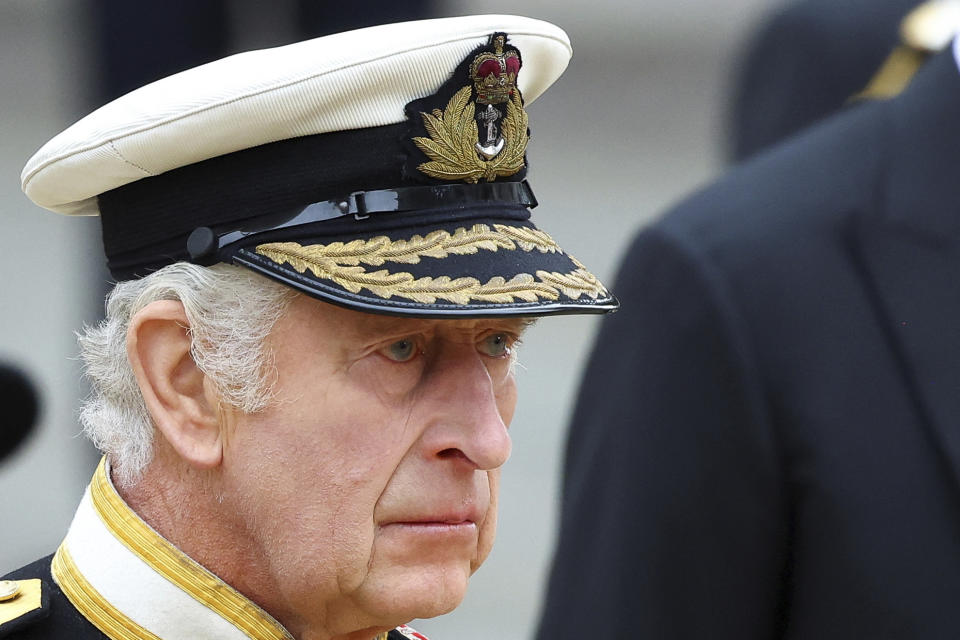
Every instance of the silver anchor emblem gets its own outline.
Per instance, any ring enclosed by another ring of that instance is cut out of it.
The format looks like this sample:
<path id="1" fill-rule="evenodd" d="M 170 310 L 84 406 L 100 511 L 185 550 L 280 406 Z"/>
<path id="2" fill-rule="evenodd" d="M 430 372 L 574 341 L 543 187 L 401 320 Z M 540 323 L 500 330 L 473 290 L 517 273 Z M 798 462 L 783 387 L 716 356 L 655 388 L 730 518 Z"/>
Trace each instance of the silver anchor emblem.
<path id="1" fill-rule="evenodd" d="M 495 123 L 501 116 L 497 109 L 494 108 L 492 104 L 488 104 L 485 110 L 481 112 L 478 117 L 481 121 L 486 124 L 486 141 L 483 145 L 479 142 L 476 143 L 476 149 L 486 160 L 490 160 L 497 156 L 502 150 L 505 144 L 504 140 L 499 134 Z"/>

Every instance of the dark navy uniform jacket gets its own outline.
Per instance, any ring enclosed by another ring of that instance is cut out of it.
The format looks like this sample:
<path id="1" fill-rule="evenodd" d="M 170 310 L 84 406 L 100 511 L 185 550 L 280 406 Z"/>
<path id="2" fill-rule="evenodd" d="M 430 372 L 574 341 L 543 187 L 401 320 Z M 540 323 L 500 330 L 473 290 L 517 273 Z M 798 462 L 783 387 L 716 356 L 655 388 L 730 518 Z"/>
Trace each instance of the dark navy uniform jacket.
<path id="1" fill-rule="evenodd" d="M 737 168 L 637 236 L 616 282 L 623 310 L 605 321 L 585 376 L 568 444 L 560 536 L 539 636 L 542 640 L 577 637 L 675 639 L 943 639 L 960 637 L 960 74 L 950 51 L 931 59 L 899 97 L 854 108 Z"/>

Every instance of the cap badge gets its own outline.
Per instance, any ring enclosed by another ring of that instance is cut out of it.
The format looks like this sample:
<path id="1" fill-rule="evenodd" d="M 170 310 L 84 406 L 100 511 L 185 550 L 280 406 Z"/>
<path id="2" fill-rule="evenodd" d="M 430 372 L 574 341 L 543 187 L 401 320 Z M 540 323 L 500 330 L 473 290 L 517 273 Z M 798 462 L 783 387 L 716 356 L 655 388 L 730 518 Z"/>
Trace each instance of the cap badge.
<path id="1" fill-rule="evenodd" d="M 516 82 L 521 65 L 519 53 L 515 50 L 504 50 L 506 34 L 494 34 L 491 39 L 492 51 L 484 51 L 475 56 L 468 69 L 473 84 L 465 86 L 454 94 L 443 111 L 435 109 L 430 113 L 421 112 L 426 130 L 430 137 L 414 137 L 413 142 L 431 160 L 416 167 L 425 174 L 442 180 L 461 180 L 468 183 L 476 183 L 483 179 L 489 182 L 518 173 L 524 166 L 524 154 L 529 139 L 528 120 Z M 486 106 L 478 109 L 477 104 Z"/>

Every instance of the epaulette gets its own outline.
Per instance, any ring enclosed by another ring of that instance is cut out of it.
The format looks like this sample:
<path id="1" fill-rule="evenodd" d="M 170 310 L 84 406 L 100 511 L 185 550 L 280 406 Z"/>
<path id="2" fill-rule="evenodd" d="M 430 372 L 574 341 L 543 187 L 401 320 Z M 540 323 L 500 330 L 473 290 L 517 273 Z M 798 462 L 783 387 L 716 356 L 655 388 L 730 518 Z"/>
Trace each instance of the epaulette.
<path id="1" fill-rule="evenodd" d="M 24 628 L 46 617 L 49 612 L 49 597 L 39 578 L 20 580 L 6 580 L 0 581 L 0 638 L 5 637 L 17 630 Z"/>
<path id="2" fill-rule="evenodd" d="M 851 98 L 852 100 L 869 99 L 884 99 L 896 96 L 908 85 L 913 76 L 930 56 L 947 48 L 960 30 L 960 3 L 952 1 L 938 0 L 929 0 L 912 9 L 900 23 L 900 43 L 890 54 L 862 91 Z"/>

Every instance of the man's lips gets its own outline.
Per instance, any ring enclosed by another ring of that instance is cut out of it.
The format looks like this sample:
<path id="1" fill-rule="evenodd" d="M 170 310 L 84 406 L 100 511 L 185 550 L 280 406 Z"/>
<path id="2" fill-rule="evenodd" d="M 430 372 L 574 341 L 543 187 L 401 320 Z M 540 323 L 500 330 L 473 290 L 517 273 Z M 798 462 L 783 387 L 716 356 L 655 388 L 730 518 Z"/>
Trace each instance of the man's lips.
<path id="1" fill-rule="evenodd" d="M 475 527 L 482 517 L 479 509 L 467 509 L 448 512 L 419 515 L 404 515 L 389 519 L 380 523 L 382 527 L 394 526 L 415 527 Z"/>
<path id="2" fill-rule="evenodd" d="M 381 532 L 387 535 L 398 535 L 405 536 L 412 535 L 418 538 L 436 541 L 443 539 L 454 539 L 466 541 L 475 541 L 479 531 L 476 522 L 469 520 L 452 521 L 448 520 L 418 520 L 414 521 L 396 521 L 382 524 L 380 528 Z"/>
<path id="3" fill-rule="evenodd" d="M 439 517 L 429 517 L 427 518 L 399 519 L 381 523 L 381 526 L 466 526 L 468 525 L 475 526 L 477 521 L 473 518 Z"/>
<path id="4" fill-rule="evenodd" d="M 472 520 L 398 520 L 394 522 L 388 522 L 383 525 L 388 527 L 393 525 L 409 527 L 449 527 L 476 526 L 477 523 Z"/>

